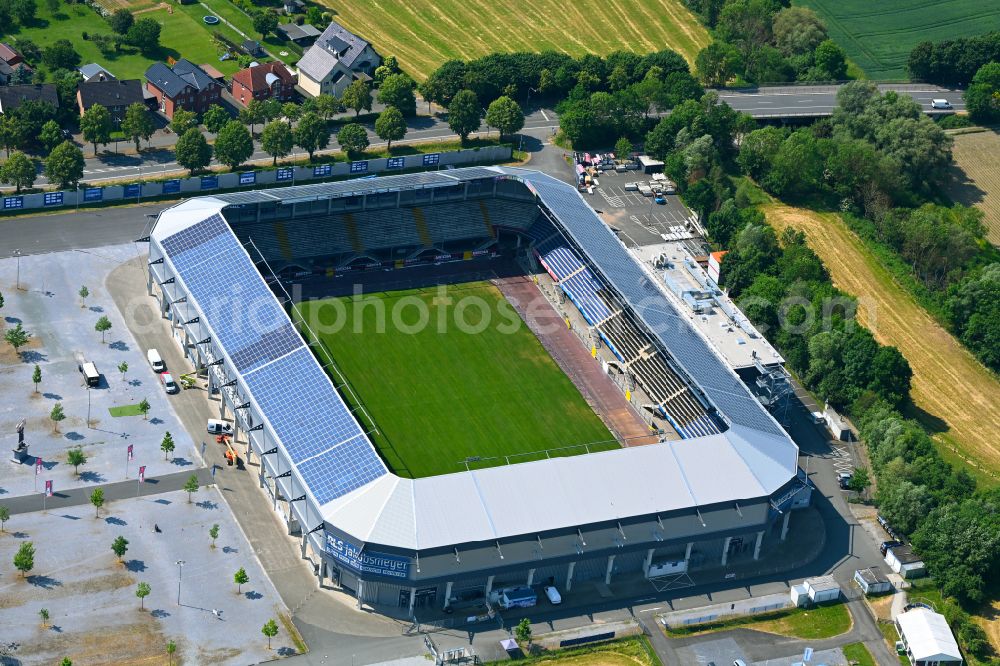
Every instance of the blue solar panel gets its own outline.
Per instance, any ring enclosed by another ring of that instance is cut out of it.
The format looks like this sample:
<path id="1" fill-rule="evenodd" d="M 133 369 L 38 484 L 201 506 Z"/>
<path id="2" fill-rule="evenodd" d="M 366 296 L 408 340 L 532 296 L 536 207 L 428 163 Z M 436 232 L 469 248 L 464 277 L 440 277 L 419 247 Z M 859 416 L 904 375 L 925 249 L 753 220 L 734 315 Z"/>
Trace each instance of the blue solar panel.
<path id="1" fill-rule="evenodd" d="M 365 485 L 387 473 L 384 464 L 372 450 L 370 444 L 361 436 L 298 464 L 297 468 L 316 499 L 321 504 L 326 503 Z"/>
<path id="2" fill-rule="evenodd" d="M 361 429 L 308 348 L 303 347 L 282 358 L 244 375 L 248 389 L 267 417 L 276 434 L 283 444 L 294 464 L 325 451 L 331 447 L 363 434 Z M 368 444 L 371 455 L 377 457 Z"/>
<path id="3" fill-rule="evenodd" d="M 215 214 L 164 239 L 161 244 L 167 255 L 173 258 L 216 237 L 231 235 L 229 229 L 221 215 Z"/>
<path id="4" fill-rule="evenodd" d="M 229 355 L 235 366 L 242 372 L 249 372 L 257 367 L 274 360 L 305 344 L 290 322 L 276 329 L 264 333 L 256 343 Z"/>
<path id="5" fill-rule="evenodd" d="M 179 271 L 191 270 L 205 262 L 224 262 L 229 261 L 234 253 L 242 252 L 242 248 L 236 238 L 231 234 L 217 236 L 206 241 L 179 254 L 171 255 L 171 260 Z"/>
<path id="6" fill-rule="evenodd" d="M 621 293 L 649 329 L 657 336 L 664 347 L 689 376 L 693 377 L 722 414 L 734 422 L 758 430 L 786 437 L 785 433 L 779 428 L 733 372 L 716 356 L 707 343 L 674 308 L 658 289 L 650 283 L 645 273 L 621 243 L 572 187 L 542 174 L 524 172 L 524 176 L 573 239 L 593 261 L 610 284 Z"/>

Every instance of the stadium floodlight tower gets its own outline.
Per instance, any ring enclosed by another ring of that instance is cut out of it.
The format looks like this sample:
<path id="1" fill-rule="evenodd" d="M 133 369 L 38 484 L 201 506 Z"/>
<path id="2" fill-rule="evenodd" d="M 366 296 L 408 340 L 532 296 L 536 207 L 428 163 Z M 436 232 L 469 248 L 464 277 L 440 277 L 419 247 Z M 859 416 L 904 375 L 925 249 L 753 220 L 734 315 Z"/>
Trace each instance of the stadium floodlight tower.
<path id="1" fill-rule="evenodd" d="M 148 290 L 195 364 L 205 364 L 223 404 L 249 424 L 243 445 L 258 455 L 260 486 L 270 494 L 322 580 L 329 576 L 363 603 L 404 607 L 411 613 L 424 606 L 447 607 L 459 600 L 492 599 L 502 587 L 550 582 L 569 590 L 579 580 L 605 580 L 631 572 L 644 576 L 727 564 L 731 557 L 759 558 L 766 540 L 776 545 L 787 534 L 789 510 L 809 504 L 809 483 L 798 468 L 798 447 L 712 346 L 645 273 L 642 266 L 572 186 L 533 170 L 504 167 L 474 167 L 191 198 L 162 212 L 150 235 Z M 659 357 L 692 414 L 664 412 L 676 425 L 681 440 L 409 479 L 393 473 L 259 271 L 246 241 L 273 259 L 274 269 L 322 271 L 323 265 L 295 253 L 312 251 L 338 257 L 335 270 L 396 269 L 414 257 L 429 264 L 447 253 L 453 261 L 474 256 L 482 244 L 451 251 L 470 229 L 517 239 L 517 248 L 530 247 L 586 319 L 615 321 L 601 296 L 611 298 Z M 430 215 L 445 205 L 449 214 Z"/>

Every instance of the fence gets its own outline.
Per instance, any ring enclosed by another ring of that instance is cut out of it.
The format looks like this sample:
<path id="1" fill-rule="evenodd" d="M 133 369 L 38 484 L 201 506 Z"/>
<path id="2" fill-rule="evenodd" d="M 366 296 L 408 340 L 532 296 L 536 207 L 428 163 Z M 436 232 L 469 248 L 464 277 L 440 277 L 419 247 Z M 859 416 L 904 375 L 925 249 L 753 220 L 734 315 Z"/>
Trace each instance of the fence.
<path id="1" fill-rule="evenodd" d="M 142 199 L 170 195 L 194 195 L 215 190 L 252 189 L 262 186 L 291 185 L 302 182 L 358 175 L 370 175 L 407 169 L 434 168 L 509 160 L 512 155 L 512 146 L 488 146 L 482 148 L 384 158 L 308 166 L 291 166 L 272 169 L 259 169 L 150 182 L 94 187 L 82 184 L 77 189 L 29 194 L 3 194 L 0 210 L 7 212 L 37 209 L 51 209 L 68 206 L 83 206 L 111 201 L 123 201 L 133 199 L 139 203 Z"/>

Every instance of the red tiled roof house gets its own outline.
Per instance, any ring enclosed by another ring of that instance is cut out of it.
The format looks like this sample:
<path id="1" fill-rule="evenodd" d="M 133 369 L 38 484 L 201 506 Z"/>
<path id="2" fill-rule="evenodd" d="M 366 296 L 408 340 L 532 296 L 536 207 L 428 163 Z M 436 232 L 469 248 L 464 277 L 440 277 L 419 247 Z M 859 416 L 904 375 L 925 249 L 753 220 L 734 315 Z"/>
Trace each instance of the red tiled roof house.
<path id="1" fill-rule="evenodd" d="M 253 99 L 261 100 L 272 99 L 283 101 L 291 100 L 294 95 L 294 87 L 297 82 L 297 76 L 289 72 L 279 60 L 265 64 L 252 66 L 237 72 L 232 76 L 232 94 L 236 101 L 245 106 Z"/>

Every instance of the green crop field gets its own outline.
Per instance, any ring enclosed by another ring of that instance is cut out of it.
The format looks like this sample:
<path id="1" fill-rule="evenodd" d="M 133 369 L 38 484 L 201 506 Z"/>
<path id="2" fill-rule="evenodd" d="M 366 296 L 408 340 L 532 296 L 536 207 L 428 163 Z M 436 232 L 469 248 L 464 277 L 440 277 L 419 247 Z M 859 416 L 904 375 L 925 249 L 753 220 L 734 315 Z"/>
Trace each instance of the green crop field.
<path id="1" fill-rule="evenodd" d="M 450 59 L 469 59 L 495 52 L 552 50 L 577 56 L 587 53 L 603 55 L 615 50 L 646 52 L 672 48 L 692 63 L 698 51 L 709 43 L 710 39 L 705 29 L 680 0 L 577 0 L 571 3 L 560 0 L 534 0 L 530 2 L 500 3 L 482 0 L 320 0 L 335 13 L 336 20 L 371 42 L 382 55 L 396 54 L 402 67 L 419 80 L 424 80 L 437 66 Z"/>
<path id="2" fill-rule="evenodd" d="M 514 463 L 546 457 L 541 450 L 573 446 L 552 456 L 618 448 L 618 443 L 498 290 L 487 282 L 449 286 L 450 305 L 437 302 L 437 289 L 402 291 L 300 303 L 300 314 L 323 341 L 379 430 L 372 437 L 387 464 L 400 476 L 417 478 L 465 470 L 462 460 L 477 456 L 485 459 L 469 467 L 486 467 L 506 464 L 505 455 Z M 418 326 L 420 308 L 430 315 L 427 326 Z M 386 324 L 380 331 L 378 309 L 384 307 Z M 457 315 L 468 324 L 460 329 L 455 323 Z"/>
<path id="3" fill-rule="evenodd" d="M 979 34 L 1000 29 L 1000 16 L 995 3 L 981 0 L 882 0 L 876 3 L 869 0 L 793 0 L 794 4 L 809 7 L 816 11 L 826 23 L 831 37 L 846 50 L 850 58 L 863 69 L 868 78 L 878 80 L 907 79 L 906 64 L 910 51 L 919 42 L 927 40 L 934 42 Z"/>

